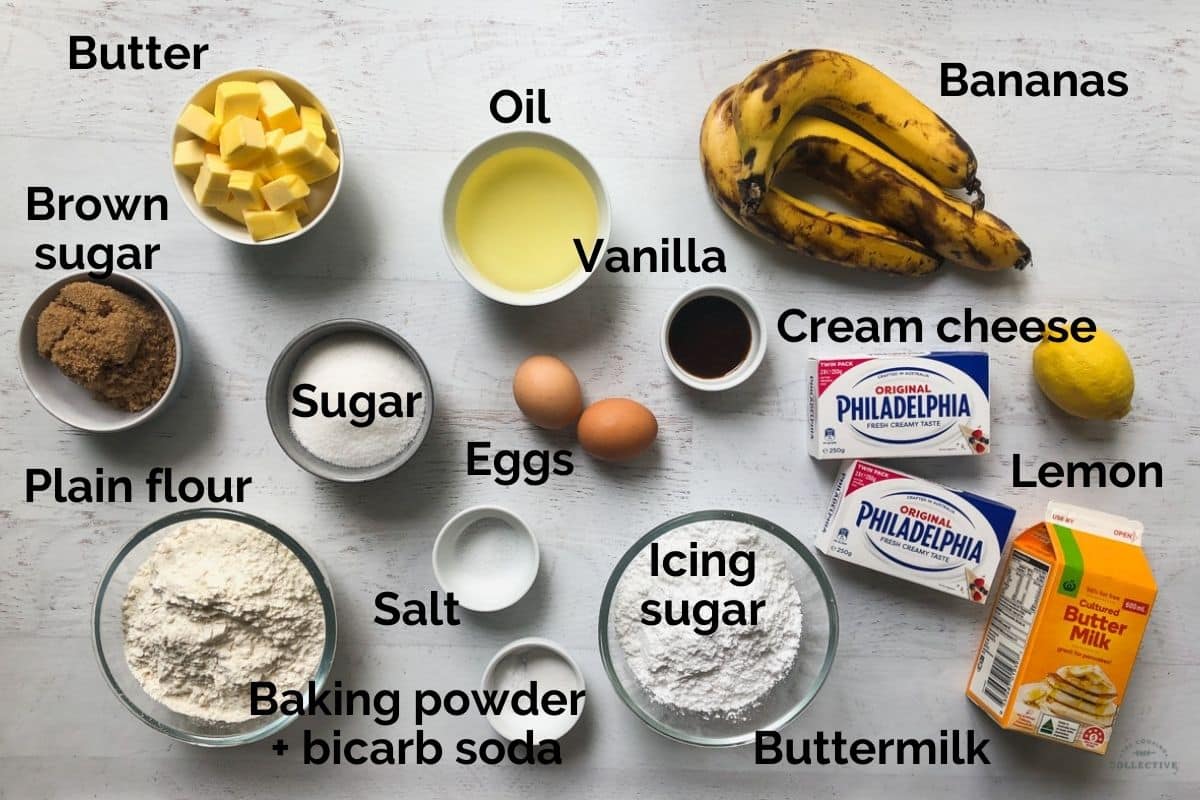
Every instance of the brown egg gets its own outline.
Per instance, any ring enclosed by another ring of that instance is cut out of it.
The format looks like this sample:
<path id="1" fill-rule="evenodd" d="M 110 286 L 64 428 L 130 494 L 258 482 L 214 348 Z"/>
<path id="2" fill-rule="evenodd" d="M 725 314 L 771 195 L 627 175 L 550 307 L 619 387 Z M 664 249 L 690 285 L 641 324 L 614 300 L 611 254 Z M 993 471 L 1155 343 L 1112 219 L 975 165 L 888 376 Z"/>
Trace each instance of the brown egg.
<path id="1" fill-rule="evenodd" d="M 579 419 L 583 406 L 581 389 L 578 379 L 570 367 L 558 358 L 547 355 L 535 355 L 526 359 L 518 368 L 513 378 L 513 396 L 519 408 L 531 422 L 540 427 L 548 429 L 560 429 L 571 425 Z"/>
<path id="2" fill-rule="evenodd" d="M 625 398 L 608 398 L 593 403 L 583 413 L 579 421 L 577 433 L 580 444 L 591 455 L 602 460 L 621 461 L 632 459 L 644 452 L 655 440 L 658 429 L 657 419 L 648 409 L 635 401 Z"/>

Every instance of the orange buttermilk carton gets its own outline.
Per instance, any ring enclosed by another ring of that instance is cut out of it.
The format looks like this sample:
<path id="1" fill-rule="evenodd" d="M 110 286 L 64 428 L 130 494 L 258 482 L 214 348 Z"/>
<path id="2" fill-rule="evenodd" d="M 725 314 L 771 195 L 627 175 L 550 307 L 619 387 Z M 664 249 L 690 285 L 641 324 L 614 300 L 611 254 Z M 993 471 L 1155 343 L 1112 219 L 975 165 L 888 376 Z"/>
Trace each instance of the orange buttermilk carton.
<path id="1" fill-rule="evenodd" d="M 1098 754 L 1105 754 L 1158 589 L 1141 545 L 1143 529 L 1142 523 L 1051 501 L 1044 520 L 1015 538 L 967 688 L 967 697 L 986 712 L 1003 728 L 1049 739 Z"/>

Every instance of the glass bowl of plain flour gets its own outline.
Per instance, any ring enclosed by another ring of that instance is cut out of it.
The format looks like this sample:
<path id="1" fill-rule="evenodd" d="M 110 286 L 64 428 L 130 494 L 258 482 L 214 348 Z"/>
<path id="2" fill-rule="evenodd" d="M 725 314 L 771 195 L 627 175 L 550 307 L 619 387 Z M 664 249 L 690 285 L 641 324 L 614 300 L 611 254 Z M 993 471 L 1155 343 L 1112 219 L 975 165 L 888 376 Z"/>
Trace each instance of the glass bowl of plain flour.
<path id="1" fill-rule="evenodd" d="M 251 714 L 251 683 L 269 681 L 276 685 L 275 701 L 283 699 L 283 691 L 320 691 L 332 667 L 336 640 L 336 623 L 333 597 L 328 578 L 312 555 L 292 537 L 259 517 L 223 509 L 197 509 L 170 514 L 137 532 L 119 551 L 99 583 L 93 613 L 93 642 L 105 680 L 124 706 L 147 725 L 178 740 L 202 746 L 219 747 L 245 744 L 275 735 L 296 717 L 279 713 Z"/>
<path id="2" fill-rule="evenodd" d="M 690 513 L 661 524 L 639 539 L 620 560 L 606 585 L 599 621 L 599 644 L 606 671 L 621 700 L 650 728 L 671 739 L 698 746 L 731 747 L 754 742 L 756 731 L 775 731 L 792 721 L 813 701 L 831 668 L 838 639 L 838 614 L 830 581 L 812 553 L 785 530 L 764 519 L 736 511 L 714 510 Z"/>

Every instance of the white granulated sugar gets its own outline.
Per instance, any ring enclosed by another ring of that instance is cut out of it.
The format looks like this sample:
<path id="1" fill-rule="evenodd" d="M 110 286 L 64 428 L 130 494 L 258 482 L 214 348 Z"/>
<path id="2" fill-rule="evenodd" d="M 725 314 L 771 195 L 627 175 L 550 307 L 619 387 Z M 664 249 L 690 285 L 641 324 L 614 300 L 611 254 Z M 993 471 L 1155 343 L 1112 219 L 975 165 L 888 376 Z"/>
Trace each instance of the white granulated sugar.
<path id="1" fill-rule="evenodd" d="M 221 518 L 189 520 L 165 535 L 131 581 L 122 606 L 126 664 L 149 695 L 176 712 L 209 721 L 238 722 L 250 719 L 249 684 L 253 681 L 273 681 L 279 690 L 301 688 L 314 677 L 325 643 L 324 611 L 313 577 L 297 557 L 278 540 L 252 526 Z"/>
<path id="2" fill-rule="evenodd" d="M 362 468 L 378 465 L 396 456 L 410 444 L 419 432 L 426 408 L 426 387 L 420 368 L 394 343 L 377 334 L 349 332 L 331 335 L 313 344 L 298 359 L 289 381 L 289 423 L 292 433 L 303 447 L 318 458 L 341 467 Z M 369 425 L 354 425 L 350 397 L 356 393 L 374 393 L 377 408 L 386 392 L 396 393 L 402 401 L 404 416 L 383 416 L 378 413 Z M 337 405 L 337 393 L 343 393 L 346 416 L 326 416 L 320 410 L 312 417 L 298 417 L 290 412 L 297 407 L 293 393 L 300 384 L 312 384 L 316 391 L 308 396 L 320 405 L 322 392 L 329 396 L 331 407 Z M 411 416 L 408 412 L 408 392 L 420 392 L 422 396 L 413 403 Z"/>
<path id="3" fill-rule="evenodd" d="M 615 629 L 628 665 L 646 693 L 656 702 L 680 712 L 736 721 L 743 719 L 790 673 L 799 648 L 802 618 L 800 598 L 790 572 L 771 537 L 753 526 L 729 521 L 705 521 L 684 526 L 658 538 L 660 554 L 673 549 L 687 554 L 693 541 L 701 551 L 723 551 L 727 556 L 739 550 L 755 552 L 755 579 L 745 588 L 731 584 L 728 575 L 650 576 L 650 546 L 636 556 L 623 575 L 615 594 Z M 650 599 L 662 601 L 738 600 L 749 610 L 752 600 L 765 600 L 757 625 L 721 625 L 712 635 L 700 635 L 692 625 L 643 624 L 643 601 Z"/>

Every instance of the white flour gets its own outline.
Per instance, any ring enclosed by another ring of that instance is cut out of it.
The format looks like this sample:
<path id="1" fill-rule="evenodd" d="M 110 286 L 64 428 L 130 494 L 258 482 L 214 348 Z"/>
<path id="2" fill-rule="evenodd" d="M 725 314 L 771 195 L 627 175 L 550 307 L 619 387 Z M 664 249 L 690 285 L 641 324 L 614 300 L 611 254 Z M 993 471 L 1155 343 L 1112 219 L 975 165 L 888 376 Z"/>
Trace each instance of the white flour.
<path id="1" fill-rule="evenodd" d="M 703 551 L 755 551 L 754 581 L 744 587 L 732 585 L 727 575 L 668 577 L 650 575 L 650 546 L 637 555 L 625 572 L 615 592 L 615 628 L 627 663 L 642 687 L 653 700 L 681 712 L 697 714 L 705 718 L 744 719 L 791 671 L 799 646 L 802 616 L 800 598 L 790 572 L 769 537 L 750 525 L 727 521 L 704 521 L 681 527 L 658 539 L 660 554 L 673 549 L 687 554 L 692 541 Z M 724 625 L 710 635 L 698 634 L 692 625 L 643 624 L 643 602 L 649 598 L 662 601 L 739 600 L 748 608 L 753 600 L 765 600 L 756 625 Z"/>
<path id="2" fill-rule="evenodd" d="M 147 693 L 174 711 L 209 721 L 237 722 L 249 719 L 249 682 L 269 679 L 280 689 L 298 689 L 314 676 L 325 641 L 324 614 L 313 578 L 298 558 L 276 539 L 252 526 L 220 518 L 189 520 L 165 535 L 132 579 L 122 606 L 126 662 Z"/>

